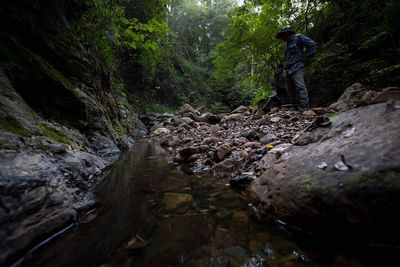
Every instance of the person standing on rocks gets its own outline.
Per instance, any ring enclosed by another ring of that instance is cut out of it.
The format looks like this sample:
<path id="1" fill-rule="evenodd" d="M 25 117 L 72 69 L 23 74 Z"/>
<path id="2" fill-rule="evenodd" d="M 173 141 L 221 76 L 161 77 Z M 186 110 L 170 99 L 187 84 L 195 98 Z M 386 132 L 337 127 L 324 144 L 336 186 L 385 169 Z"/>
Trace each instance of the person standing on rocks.
<path id="1" fill-rule="evenodd" d="M 311 59 L 316 54 L 317 48 L 316 42 L 308 37 L 301 34 L 296 34 L 295 31 L 290 28 L 285 28 L 276 33 L 276 38 L 286 42 L 284 70 L 284 74 L 286 85 L 286 89 L 291 103 L 299 106 L 300 110 L 305 110 L 309 108 L 309 101 L 308 92 L 304 80 L 304 66 L 309 65 Z"/>

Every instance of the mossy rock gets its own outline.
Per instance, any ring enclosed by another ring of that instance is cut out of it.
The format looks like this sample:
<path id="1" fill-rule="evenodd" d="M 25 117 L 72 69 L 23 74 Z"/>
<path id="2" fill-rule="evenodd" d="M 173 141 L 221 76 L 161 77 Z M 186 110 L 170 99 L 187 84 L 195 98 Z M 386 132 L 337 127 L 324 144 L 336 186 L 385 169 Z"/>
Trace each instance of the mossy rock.
<path id="1" fill-rule="evenodd" d="M 54 128 L 47 125 L 42 125 L 41 128 L 42 134 L 52 140 L 63 143 L 68 144 L 70 143 L 68 139 L 65 135 L 65 134 Z"/>
<path id="2" fill-rule="evenodd" d="M 21 136 L 28 137 L 29 137 L 32 135 L 30 131 L 27 129 L 17 120 L 16 119 L 9 116 L 4 116 L 4 117 L 0 115 L 0 129 L 12 132 Z"/>

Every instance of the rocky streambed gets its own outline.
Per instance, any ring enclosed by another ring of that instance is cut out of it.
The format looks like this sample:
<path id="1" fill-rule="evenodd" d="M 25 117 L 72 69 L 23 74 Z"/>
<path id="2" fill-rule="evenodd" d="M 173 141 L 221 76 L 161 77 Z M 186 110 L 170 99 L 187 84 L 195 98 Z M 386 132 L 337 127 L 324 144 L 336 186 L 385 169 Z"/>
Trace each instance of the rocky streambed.
<path id="1" fill-rule="evenodd" d="M 272 109 L 267 115 L 255 108 L 242 106 L 230 113 L 216 116 L 207 113 L 203 114 L 187 105 L 182 107 L 176 115 L 167 114 L 144 117 L 144 121 L 150 127 L 151 137 L 156 140 L 174 155 L 174 163 L 189 173 L 207 173 L 225 181 L 233 187 L 244 189 L 249 194 L 253 204 L 252 208 L 258 218 L 281 225 L 307 238 L 317 239 L 328 247 L 335 243 L 339 247 L 351 250 L 358 249 L 374 254 L 370 248 L 383 248 L 396 256 L 400 239 L 399 223 L 400 193 L 399 173 L 400 167 L 400 106 L 396 100 L 388 96 L 393 94 L 393 89 L 384 90 L 368 102 L 357 84 L 349 88 L 341 99 L 328 108 L 317 108 L 309 111 L 299 112 L 291 108 Z"/>
<path id="2" fill-rule="evenodd" d="M 392 266 L 388 263 L 398 260 L 400 234 L 398 230 L 400 199 L 399 173 L 400 165 L 400 108 L 395 88 L 364 94 L 359 85 L 354 85 L 331 107 L 300 112 L 290 107 L 275 108 L 266 113 L 254 107 L 241 106 L 229 113 L 219 114 L 203 113 L 188 105 L 181 106 L 177 114 L 149 114 L 140 116 L 141 123 L 130 115 L 139 127 L 129 126 L 137 130 L 116 145 L 115 141 L 97 132 L 88 136 L 53 122 L 38 120 L 49 133 L 51 138 L 39 135 L 25 136 L 7 131 L 0 132 L 1 162 L 0 204 L 2 263 L 25 263 L 34 266 L 69 266 L 73 265 L 140 266 L 309 266 L 314 264 L 325 266 Z M 147 126 L 148 134 L 136 148 L 118 160 L 111 173 L 98 188 L 98 207 L 93 190 L 102 176 L 119 158 L 121 150 L 131 147 L 134 138 L 147 132 L 142 123 Z M 60 230 L 63 237 L 53 243 L 53 248 L 41 247 L 43 239 Z M 19 97 L 10 93 L 4 101 L 12 109 L 11 99 Z M 279 228 L 296 234 L 291 241 Z M 30 109 L 22 105 L 18 110 L 27 116 Z M 67 138 L 67 143 L 57 140 L 59 136 Z"/>

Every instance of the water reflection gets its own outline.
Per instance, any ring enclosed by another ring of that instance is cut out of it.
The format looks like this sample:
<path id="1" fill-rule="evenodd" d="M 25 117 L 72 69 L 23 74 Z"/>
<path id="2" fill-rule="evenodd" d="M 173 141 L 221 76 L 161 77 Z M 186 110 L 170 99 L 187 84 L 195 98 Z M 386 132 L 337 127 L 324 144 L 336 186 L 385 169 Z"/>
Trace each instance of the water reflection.
<path id="1" fill-rule="evenodd" d="M 96 217 L 59 239 L 40 251 L 28 262 L 27 266 L 183 266 L 312 266 L 296 245 L 275 229 L 260 223 L 252 213 L 244 197 L 239 193 L 233 191 L 222 181 L 212 177 L 184 174 L 169 163 L 169 158 L 159 146 L 146 142 L 137 144 L 133 150 L 122 156 L 110 173 L 98 187 L 97 194 L 99 201 Z"/>

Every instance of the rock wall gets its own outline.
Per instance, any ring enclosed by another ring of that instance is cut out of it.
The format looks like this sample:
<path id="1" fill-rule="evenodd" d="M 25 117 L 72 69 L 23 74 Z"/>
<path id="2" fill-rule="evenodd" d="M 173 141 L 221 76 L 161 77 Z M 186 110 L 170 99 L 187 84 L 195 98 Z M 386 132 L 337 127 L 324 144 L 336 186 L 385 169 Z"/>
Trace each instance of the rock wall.
<path id="1" fill-rule="evenodd" d="M 128 148 L 134 143 L 134 139 L 146 133 L 146 127 L 139 121 L 131 104 L 127 99 L 124 88 L 114 88 L 115 78 L 90 51 L 74 39 L 70 32 L 71 24 L 75 23 L 80 11 L 74 1 L 48 1 L 42 0 L 26 1 L 4 1 L 0 6 L 0 201 L 0 265 L 12 262 L 29 247 L 74 220 L 79 213 L 94 204 L 93 188 L 104 172 L 118 157 L 121 151 Z"/>

